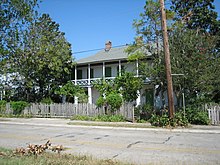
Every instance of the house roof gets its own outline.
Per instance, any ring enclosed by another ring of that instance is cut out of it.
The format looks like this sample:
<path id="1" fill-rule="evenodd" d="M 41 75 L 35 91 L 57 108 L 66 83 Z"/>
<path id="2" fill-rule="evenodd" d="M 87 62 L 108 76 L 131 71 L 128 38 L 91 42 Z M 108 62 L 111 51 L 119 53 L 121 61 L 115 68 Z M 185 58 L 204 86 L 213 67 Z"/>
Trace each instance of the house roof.
<path id="1" fill-rule="evenodd" d="M 128 58 L 128 54 L 125 51 L 125 49 L 129 46 L 121 46 L 123 47 L 112 48 L 108 51 L 105 51 L 104 49 L 93 55 L 76 61 L 77 64 L 87 64 L 104 62 L 120 60 L 126 60 Z"/>
<path id="2" fill-rule="evenodd" d="M 116 47 L 112 48 L 108 51 L 105 51 L 104 49 L 93 55 L 76 61 L 77 64 L 81 65 L 88 64 L 92 64 L 104 62 L 110 62 L 120 60 L 127 60 L 128 56 L 129 56 L 128 53 L 125 52 L 126 48 L 128 48 L 127 44 L 126 46 Z M 136 51 L 141 51 L 145 53 L 149 58 L 152 54 L 147 48 L 143 47 L 141 48 L 140 48 Z M 151 44 L 152 47 L 154 47 L 156 46 Z"/>

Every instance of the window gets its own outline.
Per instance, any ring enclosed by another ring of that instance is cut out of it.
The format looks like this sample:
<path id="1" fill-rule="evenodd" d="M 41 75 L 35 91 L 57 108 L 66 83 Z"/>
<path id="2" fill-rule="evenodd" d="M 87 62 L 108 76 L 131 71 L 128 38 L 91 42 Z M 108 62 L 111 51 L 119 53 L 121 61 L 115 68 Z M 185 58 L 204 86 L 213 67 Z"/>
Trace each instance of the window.
<path id="1" fill-rule="evenodd" d="M 112 74 L 111 67 L 105 67 L 105 77 L 112 77 Z"/>
<path id="2" fill-rule="evenodd" d="M 75 71 L 73 71 L 75 70 L 71 71 L 70 75 L 70 79 L 73 80 L 75 79 Z"/>
<path id="3" fill-rule="evenodd" d="M 145 92 L 146 100 L 146 104 L 148 104 L 152 106 L 154 105 L 154 93 L 153 89 L 146 89 Z"/>
<path id="4" fill-rule="evenodd" d="M 90 78 L 94 78 L 94 69 L 90 68 Z M 87 74 L 87 78 L 89 78 L 89 70 L 88 68 Z"/>
<path id="5" fill-rule="evenodd" d="M 125 67 L 121 65 L 121 74 L 125 73 Z M 117 66 L 117 75 L 119 75 L 119 66 Z"/>
<path id="6" fill-rule="evenodd" d="M 90 71 L 90 78 L 94 78 L 94 69 L 91 68 Z"/>
<path id="7" fill-rule="evenodd" d="M 77 79 L 82 79 L 82 70 L 77 70 Z"/>

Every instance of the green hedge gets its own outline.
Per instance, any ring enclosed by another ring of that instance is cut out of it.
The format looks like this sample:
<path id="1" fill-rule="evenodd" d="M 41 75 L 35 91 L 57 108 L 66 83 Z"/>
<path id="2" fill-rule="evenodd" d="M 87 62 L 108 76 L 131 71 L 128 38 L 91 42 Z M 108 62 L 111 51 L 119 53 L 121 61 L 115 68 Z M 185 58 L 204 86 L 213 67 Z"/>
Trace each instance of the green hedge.
<path id="1" fill-rule="evenodd" d="M 30 104 L 24 101 L 13 101 L 9 103 L 11 104 L 10 105 L 13 110 L 13 114 L 16 115 L 22 114 L 21 113 L 25 108 L 26 107 Z"/>

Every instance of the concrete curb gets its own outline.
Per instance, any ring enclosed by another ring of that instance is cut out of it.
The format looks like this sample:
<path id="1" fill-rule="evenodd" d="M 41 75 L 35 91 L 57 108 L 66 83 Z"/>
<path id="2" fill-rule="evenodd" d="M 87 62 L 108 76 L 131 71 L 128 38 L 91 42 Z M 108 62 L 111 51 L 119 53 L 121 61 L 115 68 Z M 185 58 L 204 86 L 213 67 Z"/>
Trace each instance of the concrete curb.
<path id="1" fill-rule="evenodd" d="M 9 121 L 5 120 L 7 121 L 0 121 L 0 124 L 17 125 L 24 125 L 41 126 L 58 127 L 67 127 L 84 128 L 99 129 L 103 129 L 120 130 L 128 130 L 143 131 L 147 131 L 162 132 L 166 132 L 183 133 L 196 133 L 213 134 L 220 134 L 220 129 L 215 129 L 209 130 L 210 129 L 205 129 L 181 128 L 174 129 L 158 128 L 140 128 L 122 127 L 104 126 L 94 126 L 76 125 L 69 125 L 66 123 L 59 124 L 53 123 L 32 123 L 31 121 L 27 123 L 28 122 L 23 122 Z"/>

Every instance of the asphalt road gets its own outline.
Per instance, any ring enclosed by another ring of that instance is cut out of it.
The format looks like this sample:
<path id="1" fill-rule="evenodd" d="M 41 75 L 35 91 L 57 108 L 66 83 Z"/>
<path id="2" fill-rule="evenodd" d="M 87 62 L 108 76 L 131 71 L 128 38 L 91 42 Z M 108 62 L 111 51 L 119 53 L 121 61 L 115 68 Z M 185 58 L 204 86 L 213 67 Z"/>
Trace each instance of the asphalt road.
<path id="1" fill-rule="evenodd" d="M 130 163 L 139 164 L 198 164 L 220 164 L 220 133 L 209 133 L 197 131 L 193 132 L 186 132 L 155 129 L 135 129 L 113 128 L 102 128 L 82 126 L 75 126 L 67 125 L 68 120 L 59 120 L 39 119 L 16 119 L 16 121 L 0 121 L 0 146 L 10 148 L 25 147 L 29 144 L 44 144 L 49 138 L 53 145 L 62 145 L 67 148 L 64 152 L 75 154 L 82 154 L 91 155 L 97 158 L 101 158 L 117 160 Z"/>

